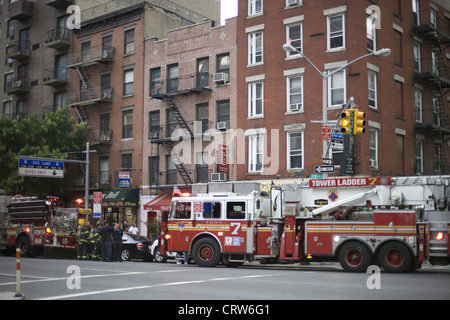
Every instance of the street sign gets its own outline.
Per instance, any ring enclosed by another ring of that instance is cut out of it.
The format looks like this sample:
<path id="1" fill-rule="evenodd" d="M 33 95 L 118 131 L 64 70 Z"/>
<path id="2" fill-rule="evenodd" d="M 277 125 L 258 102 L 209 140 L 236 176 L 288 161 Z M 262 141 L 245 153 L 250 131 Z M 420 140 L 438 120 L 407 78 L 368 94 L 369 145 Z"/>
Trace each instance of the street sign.
<path id="1" fill-rule="evenodd" d="M 331 133 L 331 148 L 334 150 L 343 150 L 344 148 L 344 138 L 343 134 L 339 133 Z"/>
<path id="2" fill-rule="evenodd" d="M 18 164 L 19 167 L 18 174 L 24 176 L 42 177 L 55 178 L 64 178 L 64 161 L 39 160 L 35 160 L 23 157 L 19 157 Z"/>
<path id="3" fill-rule="evenodd" d="M 101 218 L 102 206 L 102 193 L 101 191 L 99 192 L 93 192 L 93 218 L 95 219 L 99 219 Z"/>
<path id="4" fill-rule="evenodd" d="M 330 140 L 331 138 L 331 132 L 332 128 L 331 126 L 323 125 L 322 130 L 322 139 L 325 140 Z"/>
<path id="5" fill-rule="evenodd" d="M 325 165 L 332 165 L 333 163 L 333 159 L 331 158 L 322 158 L 322 164 Z"/>
<path id="6" fill-rule="evenodd" d="M 331 173 L 335 172 L 334 166 L 332 165 L 324 165 L 320 166 L 315 166 L 315 172 L 318 173 Z"/>

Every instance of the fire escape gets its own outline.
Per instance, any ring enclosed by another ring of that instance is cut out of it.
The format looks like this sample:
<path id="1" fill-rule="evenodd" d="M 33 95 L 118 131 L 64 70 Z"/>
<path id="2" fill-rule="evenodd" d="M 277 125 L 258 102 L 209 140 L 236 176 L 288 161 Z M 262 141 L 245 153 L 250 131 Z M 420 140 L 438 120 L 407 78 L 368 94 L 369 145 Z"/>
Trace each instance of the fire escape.
<path id="1" fill-rule="evenodd" d="M 76 70 L 80 80 L 80 91 L 72 94 L 68 102 L 73 107 L 74 107 L 79 118 L 80 122 L 88 121 L 88 113 L 85 107 L 98 103 L 108 102 L 112 101 L 113 95 L 113 88 L 97 88 L 92 86 L 91 79 L 91 73 L 90 68 L 99 64 L 111 63 L 114 59 L 115 48 L 108 48 L 96 47 L 87 49 L 73 55 L 67 67 Z"/>
<path id="2" fill-rule="evenodd" d="M 211 91 L 211 78 L 209 73 L 199 73 L 195 75 L 188 75 L 164 80 L 162 79 L 151 91 L 151 97 L 163 101 L 169 116 L 172 120 L 162 132 L 154 135 L 150 140 L 152 144 L 163 147 L 171 158 L 172 162 L 185 185 L 189 185 L 193 183 L 192 174 L 182 161 L 177 153 L 174 149 L 179 142 L 183 140 L 194 139 L 195 135 L 182 114 L 187 111 L 182 112 L 181 100 L 185 97 L 192 94 L 198 94 Z"/>
<path id="3" fill-rule="evenodd" d="M 433 123 L 416 123 L 416 132 L 428 132 L 437 134 L 441 143 L 439 154 L 435 154 L 441 158 L 437 160 L 435 173 L 444 174 L 450 171 L 450 157 L 445 144 L 450 138 L 450 107 L 447 98 L 450 91 L 450 73 L 445 51 L 450 47 L 450 22 L 438 16 L 436 12 L 432 10 L 426 10 L 414 15 L 416 23 L 413 27 L 412 30 L 415 35 L 427 40 L 432 49 L 431 57 L 422 59 L 416 62 L 415 69 L 413 77 L 415 82 L 423 84 L 430 88 L 433 94 Z"/>

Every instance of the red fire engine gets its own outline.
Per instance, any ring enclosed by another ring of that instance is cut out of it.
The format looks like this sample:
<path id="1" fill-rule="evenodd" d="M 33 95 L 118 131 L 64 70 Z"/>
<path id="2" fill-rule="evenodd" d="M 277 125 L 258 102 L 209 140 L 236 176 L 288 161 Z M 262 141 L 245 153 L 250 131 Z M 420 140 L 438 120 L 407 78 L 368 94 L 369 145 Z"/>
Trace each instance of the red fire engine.
<path id="1" fill-rule="evenodd" d="M 42 254 L 45 247 L 58 248 L 74 249 L 76 245 L 78 213 L 76 208 L 56 208 L 57 197 L 49 197 L 45 200 L 39 199 L 35 197 L 13 197 L 7 207 L 7 214 L 0 220 L 0 250 L 9 252 L 16 247 L 20 248 L 21 254 L 25 256 Z"/>
<path id="2" fill-rule="evenodd" d="M 162 222 L 161 253 L 169 252 L 186 253 L 201 267 L 211 267 L 223 262 L 226 266 L 238 266 L 247 261 L 259 260 L 270 261 L 339 261 L 345 271 L 365 272 L 371 264 L 376 264 L 390 272 L 404 272 L 419 267 L 424 262 L 447 264 L 450 260 L 449 238 L 450 228 L 450 176 L 342 178 L 304 181 L 279 187 L 274 185 L 267 191 L 260 191 L 260 184 L 243 182 L 215 183 L 206 184 L 207 192 L 202 194 L 198 190 L 205 189 L 205 185 L 193 186 L 193 197 L 174 197 L 167 222 Z"/>

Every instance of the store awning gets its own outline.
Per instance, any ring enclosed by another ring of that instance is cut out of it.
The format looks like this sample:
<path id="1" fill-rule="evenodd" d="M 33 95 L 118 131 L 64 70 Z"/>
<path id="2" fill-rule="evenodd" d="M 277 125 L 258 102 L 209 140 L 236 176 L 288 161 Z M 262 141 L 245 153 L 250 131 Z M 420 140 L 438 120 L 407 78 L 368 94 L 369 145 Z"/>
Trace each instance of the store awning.
<path id="1" fill-rule="evenodd" d="M 139 188 L 130 188 L 128 189 L 120 189 L 106 190 L 102 191 L 102 205 L 108 207 L 139 207 Z"/>
<path id="2" fill-rule="evenodd" d="M 144 210 L 153 211 L 170 211 L 170 208 L 172 196 L 171 194 L 164 194 L 158 196 L 150 201 L 144 205 Z"/>

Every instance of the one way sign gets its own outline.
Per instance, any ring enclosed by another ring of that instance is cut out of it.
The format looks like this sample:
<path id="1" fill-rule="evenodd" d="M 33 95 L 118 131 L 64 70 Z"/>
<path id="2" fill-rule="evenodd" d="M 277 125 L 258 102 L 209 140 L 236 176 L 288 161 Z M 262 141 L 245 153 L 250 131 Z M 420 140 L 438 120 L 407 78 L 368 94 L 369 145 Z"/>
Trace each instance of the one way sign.
<path id="1" fill-rule="evenodd" d="M 332 165 L 324 165 L 320 166 L 315 166 L 315 172 L 318 173 L 331 173 L 335 172 L 334 166 Z"/>

